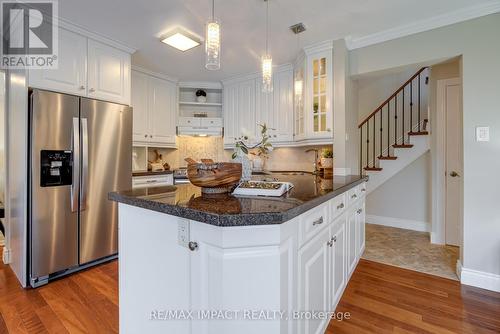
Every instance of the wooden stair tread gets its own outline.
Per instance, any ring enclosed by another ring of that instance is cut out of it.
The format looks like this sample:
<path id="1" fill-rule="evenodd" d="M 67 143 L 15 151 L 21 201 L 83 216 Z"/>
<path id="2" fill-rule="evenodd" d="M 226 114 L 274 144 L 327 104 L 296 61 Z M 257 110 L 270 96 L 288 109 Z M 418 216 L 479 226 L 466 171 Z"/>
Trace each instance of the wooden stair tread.
<path id="1" fill-rule="evenodd" d="M 428 131 L 421 131 L 417 132 L 409 132 L 408 135 L 413 136 L 423 135 L 427 135 L 429 134 Z"/>
<path id="2" fill-rule="evenodd" d="M 393 146 L 393 148 L 411 148 L 415 145 L 411 144 L 395 144 L 391 146 Z"/>
<path id="3" fill-rule="evenodd" d="M 395 156 L 378 156 L 377 158 L 380 160 L 395 160 L 398 158 Z"/>
<path id="4" fill-rule="evenodd" d="M 378 167 L 364 167 L 364 170 L 369 171 L 382 171 L 382 168 Z"/>

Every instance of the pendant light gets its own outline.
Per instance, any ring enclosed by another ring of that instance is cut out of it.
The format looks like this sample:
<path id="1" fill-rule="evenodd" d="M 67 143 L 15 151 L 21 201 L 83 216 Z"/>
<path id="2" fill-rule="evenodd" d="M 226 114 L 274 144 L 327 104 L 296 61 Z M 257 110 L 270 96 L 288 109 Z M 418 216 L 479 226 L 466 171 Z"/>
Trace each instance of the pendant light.
<path id="1" fill-rule="evenodd" d="M 215 5 L 214 2 L 216 0 L 212 0 L 212 12 L 211 19 L 207 22 L 206 29 L 206 35 L 205 48 L 206 60 L 205 67 L 209 70 L 220 70 L 220 62 L 221 40 L 221 30 L 220 23 L 215 19 L 214 12 Z"/>
<path id="2" fill-rule="evenodd" d="M 269 0 L 264 0 L 266 3 L 266 54 L 262 56 L 262 91 L 265 93 L 270 93 L 273 91 L 272 78 L 272 58 L 269 52 Z"/>

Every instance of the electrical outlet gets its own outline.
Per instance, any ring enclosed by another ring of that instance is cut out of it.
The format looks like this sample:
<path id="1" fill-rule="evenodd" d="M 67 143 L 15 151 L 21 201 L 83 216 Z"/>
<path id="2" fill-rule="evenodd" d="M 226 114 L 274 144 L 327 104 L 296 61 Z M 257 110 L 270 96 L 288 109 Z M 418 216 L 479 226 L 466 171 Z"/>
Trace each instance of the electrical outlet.
<path id="1" fill-rule="evenodd" d="M 178 224 L 178 244 L 185 247 L 188 247 L 190 237 L 189 220 L 183 219 L 179 219 Z"/>
<path id="2" fill-rule="evenodd" d="M 489 142 L 490 140 L 489 127 L 476 127 L 476 141 L 481 142 Z"/>

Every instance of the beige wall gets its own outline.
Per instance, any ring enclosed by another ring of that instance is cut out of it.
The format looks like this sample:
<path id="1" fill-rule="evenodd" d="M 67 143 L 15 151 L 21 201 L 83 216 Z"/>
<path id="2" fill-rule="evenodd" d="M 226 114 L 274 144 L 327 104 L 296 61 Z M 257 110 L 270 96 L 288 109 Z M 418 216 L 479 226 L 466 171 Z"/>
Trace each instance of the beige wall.
<path id="1" fill-rule="evenodd" d="M 367 214 L 384 217 L 398 218 L 404 220 L 409 220 L 427 223 L 430 228 L 431 216 L 431 163 L 430 152 L 428 151 L 368 195 L 366 205 Z"/>
<path id="2" fill-rule="evenodd" d="M 498 211 L 498 181 L 495 176 L 500 168 L 500 92 L 498 79 L 500 75 L 500 43 L 498 43 L 498 33 L 500 29 L 500 14 L 494 14 L 480 18 L 358 49 L 351 51 L 351 73 L 355 75 L 379 71 L 391 68 L 462 56 L 463 101 L 464 191 L 463 253 L 461 259 L 463 266 L 469 269 L 500 275 L 500 215 Z M 475 142 L 475 126 L 490 126 L 490 142 Z"/>

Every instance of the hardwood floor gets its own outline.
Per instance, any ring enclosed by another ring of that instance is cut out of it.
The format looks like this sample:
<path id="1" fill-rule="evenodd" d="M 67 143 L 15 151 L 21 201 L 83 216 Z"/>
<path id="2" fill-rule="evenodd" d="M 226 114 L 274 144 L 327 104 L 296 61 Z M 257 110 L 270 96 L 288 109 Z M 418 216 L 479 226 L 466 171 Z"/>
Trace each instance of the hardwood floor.
<path id="1" fill-rule="evenodd" d="M 118 262 L 114 261 L 53 282 L 46 286 L 36 289 L 22 289 L 11 268 L 0 262 L 0 333 L 118 333 Z"/>
<path id="2" fill-rule="evenodd" d="M 400 333 L 500 333 L 500 294 L 474 288 L 462 286 L 455 281 L 373 262 L 362 259 L 359 264 L 340 302 L 337 312 L 350 312 L 350 319 L 341 321 L 332 320 L 327 330 L 327 334 Z M 118 262 L 114 261 L 54 282 L 38 289 L 22 289 L 10 268 L 0 263 L 0 333 L 118 333 Z"/>
<path id="3" fill-rule="evenodd" d="M 361 259 L 359 264 L 348 285 L 337 308 L 336 312 L 350 312 L 350 320 L 338 321 L 332 320 L 327 330 L 328 334 L 355 333 L 469 333 L 473 334 L 490 333 L 500 333 L 500 294 L 472 287 L 462 286 L 456 281 Z"/>

